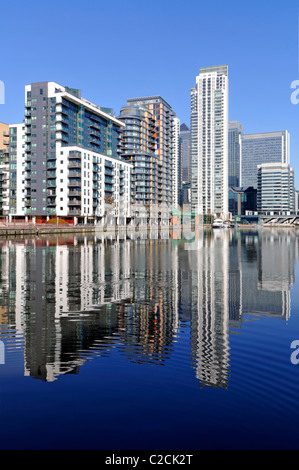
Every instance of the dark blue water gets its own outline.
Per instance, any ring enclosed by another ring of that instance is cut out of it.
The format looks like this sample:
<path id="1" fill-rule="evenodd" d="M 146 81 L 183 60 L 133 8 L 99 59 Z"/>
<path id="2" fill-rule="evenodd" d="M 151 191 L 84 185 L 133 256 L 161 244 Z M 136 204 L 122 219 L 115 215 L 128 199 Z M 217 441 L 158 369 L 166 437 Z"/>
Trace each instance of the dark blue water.
<path id="1" fill-rule="evenodd" d="M 291 343 L 299 338 L 299 299 L 298 278 L 299 237 L 295 230 L 269 230 L 260 232 L 246 231 L 197 232 L 194 240 L 184 242 L 175 234 L 133 234 L 127 237 L 98 236 L 90 238 L 58 238 L 18 241 L 2 240 L 0 255 L 0 340 L 5 352 L 0 365 L 0 449 L 7 449 L 197 450 L 206 449 L 299 449 L 299 366 L 291 362 Z"/>

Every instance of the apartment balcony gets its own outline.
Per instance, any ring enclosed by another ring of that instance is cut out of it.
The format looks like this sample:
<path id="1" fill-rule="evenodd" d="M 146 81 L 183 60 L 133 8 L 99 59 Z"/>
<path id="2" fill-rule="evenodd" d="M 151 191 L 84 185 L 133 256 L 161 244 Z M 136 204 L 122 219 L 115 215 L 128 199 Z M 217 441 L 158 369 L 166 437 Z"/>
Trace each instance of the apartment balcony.
<path id="1" fill-rule="evenodd" d="M 115 176 L 115 174 L 114 170 L 112 170 L 109 168 L 105 168 L 105 176 L 109 176 L 107 177 L 111 176 L 111 177 Z"/>
<path id="2" fill-rule="evenodd" d="M 82 165 L 81 161 L 69 161 L 68 165 L 68 169 L 81 169 Z"/>
<path id="3" fill-rule="evenodd" d="M 97 121 L 93 121 L 93 119 L 89 125 L 90 128 L 95 129 L 99 131 L 101 130 L 101 125 L 96 123 L 98 122 Z"/>
<path id="4" fill-rule="evenodd" d="M 108 168 L 112 168 L 113 170 L 114 166 L 113 163 L 108 160 L 105 160 L 105 167 Z"/>
<path id="5" fill-rule="evenodd" d="M 69 199 L 68 205 L 74 207 L 74 206 L 79 207 L 81 207 L 81 199 L 77 199 L 73 198 L 74 199 Z"/>
<path id="6" fill-rule="evenodd" d="M 81 197 L 81 189 L 79 190 L 71 190 L 68 192 L 68 196 L 70 197 L 74 197 L 77 198 Z"/>
<path id="7" fill-rule="evenodd" d="M 114 192 L 113 187 L 107 186 L 105 184 L 105 195 L 106 193 L 113 194 Z"/>
<path id="8" fill-rule="evenodd" d="M 61 132 L 57 132 L 56 135 L 56 141 L 61 142 L 59 141 L 66 143 L 68 143 L 68 135 L 65 133 Z"/>
<path id="9" fill-rule="evenodd" d="M 71 180 L 69 180 L 68 187 L 74 188 L 75 187 L 80 187 L 81 189 L 81 180 L 77 180 L 73 179 Z"/>
<path id="10" fill-rule="evenodd" d="M 56 206 L 56 197 L 52 197 L 54 198 L 48 198 L 47 201 L 47 206 Z"/>
<path id="11" fill-rule="evenodd" d="M 68 214 L 72 216 L 80 216 L 81 214 L 81 209 L 69 209 Z"/>
<path id="12" fill-rule="evenodd" d="M 77 151 L 71 151 L 68 156 L 69 160 L 75 159 L 81 162 L 81 153 Z"/>
<path id="13" fill-rule="evenodd" d="M 81 171 L 77 171 L 73 170 L 75 171 L 70 170 L 68 174 L 68 177 L 71 178 L 81 178 Z"/>

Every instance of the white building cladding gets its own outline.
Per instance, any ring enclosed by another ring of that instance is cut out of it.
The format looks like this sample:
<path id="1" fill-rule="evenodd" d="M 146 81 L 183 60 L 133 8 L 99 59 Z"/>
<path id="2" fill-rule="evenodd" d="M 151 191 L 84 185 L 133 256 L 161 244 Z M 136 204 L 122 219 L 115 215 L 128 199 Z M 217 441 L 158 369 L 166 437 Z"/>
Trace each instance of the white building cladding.
<path id="1" fill-rule="evenodd" d="M 228 212 L 228 88 L 229 84 L 228 77 L 228 67 L 224 65 L 205 68 L 201 68 L 196 80 L 196 86 L 192 88 L 191 95 L 191 139 L 192 173 L 191 191 L 192 205 L 192 211 L 198 214 L 214 214 L 226 216 Z"/>
<path id="2" fill-rule="evenodd" d="M 179 200 L 181 185 L 181 172 L 180 149 L 179 147 L 180 143 L 180 122 L 179 118 L 175 117 L 174 119 L 173 132 L 173 176 L 172 180 L 173 192 L 173 204 L 176 208 L 179 204 Z"/>
<path id="3" fill-rule="evenodd" d="M 55 189 L 57 193 L 55 211 L 58 216 L 72 216 L 77 217 L 92 216 L 101 219 L 107 215 L 107 208 L 110 214 L 117 218 L 130 216 L 130 190 L 131 164 L 121 160 L 83 149 L 74 145 L 73 147 L 60 147 L 57 157 L 57 172 L 61 175 L 67 175 L 67 178 L 58 178 Z"/>
<path id="4" fill-rule="evenodd" d="M 54 82 L 40 82 L 25 86 L 25 123 L 26 145 L 25 149 L 26 167 L 25 184 L 26 188 L 25 205 L 25 215 L 41 217 L 59 216 L 94 217 L 103 217 L 103 205 L 114 206 L 117 214 L 121 204 L 127 207 L 129 181 L 131 165 L 121 160 L 119 156 L 123 123 L 116 119 L 111 109 L 102 108 L 82 98 L 80 90 L 63 87 Z"/>
<path id="5" fill-rule="evenodd" d="M 268 163 L 257 166 L 257 208 L 259 213 L 273 215 L 278 214 L 282 214 L 286 215 L 295 211 L 295 199 L 294 176 L 294 170 L 288 164 L 276 163 Z"/>
<path id="6" fill-rule="evenodd" d="M 25 123 L 20 123 L 18 124 L 13 124 L 9 126 L 9 165 L 10 185 L 9 208 L 9 213 L 13 216 L 25 216 L 25 167 L 26 163 L 25 158 Z"/>

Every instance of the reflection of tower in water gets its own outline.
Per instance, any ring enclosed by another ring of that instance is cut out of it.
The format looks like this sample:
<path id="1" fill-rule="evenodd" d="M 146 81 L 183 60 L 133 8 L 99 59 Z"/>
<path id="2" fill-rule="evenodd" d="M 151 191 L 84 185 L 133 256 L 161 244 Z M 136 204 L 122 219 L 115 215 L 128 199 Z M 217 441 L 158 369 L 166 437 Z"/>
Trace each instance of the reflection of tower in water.
<path id="1" fill-rule="evenodd" d="M 123 351 L 131 362 L 163 364 L 171 351 L 171 347 L 177 331 L 178 325 L 178 260 L 177 247 L 173 247 L 169 240 L 154 241 L 150 240 L 140 240 L 134 243 L 131 253 L 131 260 L 134 267 L 134 279 L 132 280 L 133 292 L 132 303 L 124 305 L 124 313 L 122 320 L 121 338 L 123 342 Z"/>
<path id="2" fill-rule="evenodd" d="M 197 241 L 198 249 L 193 248 L 189 253 L 190 267 L 192 274 L 191 338 L 193 366 L 196 370 L 196 376 L 202 385 L 225 388 L 227 387 L 229 360 L 228 350 L 229 346 L 229 263 L 229 232 L 223 231 L 220 237 L 206 238 L 204 230 Z"/>
<path id="3" fill-rule="evenodd" d="M 11 271 L 16 273 L 15 286 L 10 286 L 16 298 L 14 304 L 16 326 L 23 331 L 25 342 L 25 374 L 49 381 L 62 374 L 77 372 L 79 366 L 85 363 L 87 351 L 96 350 L 99 355 L 111 348 L 113 334 L 118 332 L 119 313 L 115 304 L 126 299 L 131 295 L 127 274 L 130 269 L 129 242 L 113 243 L 107 248 L 104 244 L 83 238 L 73 240 L 68 244 L 63 241 L 34 240 L 20 244 L 16 243 L 10 255 Z M 99 314 L 101 306 L 104 310 Z"/>
<path id="4" fill-rule="evenodd" d="M 290 288 L 295 279 L 294 272 L 295 248 L 295 241 L 293 232 L 289 232 L 285 229 L 281 230 L 277 229 L 274 230 L 266 229 L 259 234 L 247 234 L 243 236 L 242 243 L 242 264 L 243 268 L 242 285 L 242 311 L 243 315 L 249 314 L 251 315 L 275 317 L 287 320 L 290 316 L 291 309 Z"/>

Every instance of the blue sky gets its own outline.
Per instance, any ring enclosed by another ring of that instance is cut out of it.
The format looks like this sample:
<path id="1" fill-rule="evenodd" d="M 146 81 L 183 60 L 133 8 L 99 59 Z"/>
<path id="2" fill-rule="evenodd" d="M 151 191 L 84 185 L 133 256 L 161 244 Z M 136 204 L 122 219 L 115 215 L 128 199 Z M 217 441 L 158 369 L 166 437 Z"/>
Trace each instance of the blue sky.
<path id="1" fill-rule="evenodd" d="M 2 42 L 0 80 L 5 83 L 5 104 L 0 106 L 0 121 L 10 124 L 23 121 L 24 112 L 24 85 L 38 81 L 55 81 L 63 85 L 82 89 L 83 96 L 101 106 L 112 107 L 117 115 L 128 98 L 141 96 L 160 95 L 171 104 L 181 121 L 190 124 L 190 89 L 194 84 L 200 67 L 224 64 L 229 65 L 230 91 L 229 119 L 243 122 L 245 133 L 274 131 L 288 129 L 291 135 L 291 164 L 295 169 L 296 185 L 299 189 L 299 106 L 291 103 L 291 82 L 299 79 L 298 42 L 298 0 L 247 1 L 227 0 L 209 2 L 200 0 L 162 0 L 140 1 L 134 0 L 118 1 L 86 0 L 82 1 L 54 0 L 50 2 L 12 0 L 1 6 L 0 27 Z"/>

